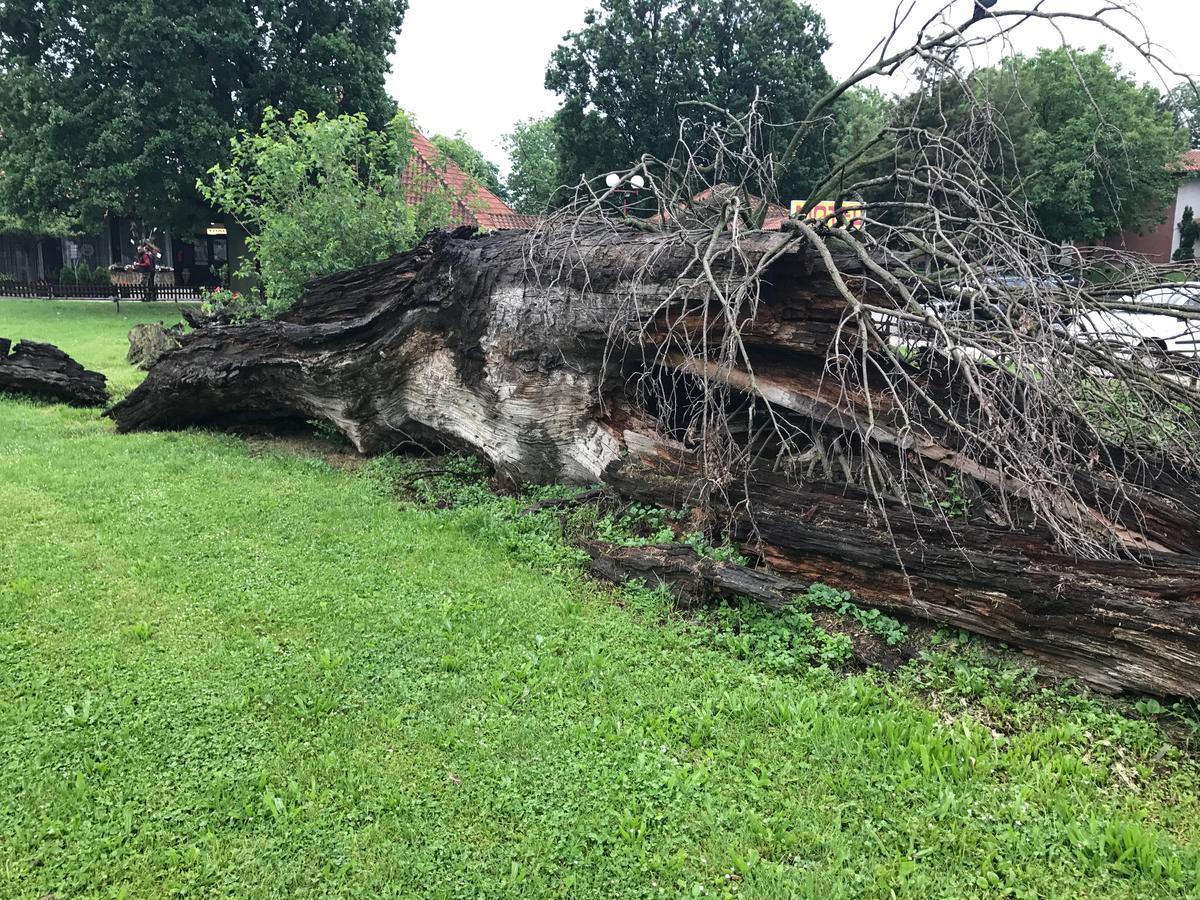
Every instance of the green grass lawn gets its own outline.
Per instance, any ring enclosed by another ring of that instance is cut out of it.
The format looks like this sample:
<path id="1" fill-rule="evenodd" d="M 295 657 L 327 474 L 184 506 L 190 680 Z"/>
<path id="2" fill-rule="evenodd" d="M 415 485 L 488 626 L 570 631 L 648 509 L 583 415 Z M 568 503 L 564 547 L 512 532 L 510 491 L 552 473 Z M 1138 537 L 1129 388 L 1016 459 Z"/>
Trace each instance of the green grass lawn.
<path id="1" fill-rule="evenodd" d="M 98 413 L 5 398 L 0 405 L 0 898 L 341 897 L 1155 898 L 1200 896 L 1200 783 L 1194 762 L 1148 721 L 1130 719 L 1095 701 L 1041 689 L 1014 670 L 986 670 L 956 638 L 923 665 L 893 677 L 790 668 L 700 621 L 668 615 L 643 593 L 620 597 L 587 582 L 547 525 L 513 516 L 517 501 L 484 500 L 441 511 L 400 504 L 385 487 L 388 462 L 355 472 L 207 433 L 116 435 Z M 0 335 L 51 340 L 126 386 L 137 380 L 123 362 L 125 330 L 169 310 L 84 304 L 0 302 Z"/>

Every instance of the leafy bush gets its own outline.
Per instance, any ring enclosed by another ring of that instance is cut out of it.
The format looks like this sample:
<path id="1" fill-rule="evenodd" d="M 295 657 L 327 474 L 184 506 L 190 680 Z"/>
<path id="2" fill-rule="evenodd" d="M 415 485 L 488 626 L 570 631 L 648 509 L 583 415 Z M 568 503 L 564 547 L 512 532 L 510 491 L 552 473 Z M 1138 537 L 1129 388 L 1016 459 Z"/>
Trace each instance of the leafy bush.
<path id="1" fill-rule="evenodd" d="M 201 309 L 206 313 L 216 315 L 226 315 L 235 321 L 242 322 L 255 318 L 264 318 L 269 312 L 261 295 L 247 295 L 225 288 L 214 288 L 205 292 Z"/>
<path id="2" fill-rule="evenodd" d="M 83 262 L 75 262 L 64 266 L 55 276 L 50 276 L 50 280 L 55 280 L 64 285 L 105 285 L 111 282 L 108 268 L 103 266 L 94 268 Z"/>
<path id="3" fill-rule="evenodd" d="M 841 667 L 852 659 L 852 644 L 847 635 L 833 635 L 816 625 L 812 615 L 796 605 L 774 612 L 749 601 L 719 606 L 708 617 L 713 628 L 711 643 L 742 659 L 750 660 L 770 671 L 781 673 L 798 673 L 815 666 Z"/>
<path id="4" fill-rule="evenodd" d="M 446 221 L 450 202 L 444 190 L 411 190 L 402 179 L 411 153 L 411 123 L 398 114 L 383 133 L 371 130 L 364 115 L 310 118 L 302 111 L 286 121 L 268 108 L 259 133 L 243 133 L 233 141 L 231 164 L 209 170 L 209 182 L 198 181 L 198 188 L 208 201 L 232 216 L 246 228 L 249 253 L 238 274 L 262 282 L 262 310 L 274 316 L 286 310 L 299 298 L 303 284 L 312 278 L 376 262 L 411 248 L 427 230 Z M 418 203 L 409 203 L 410 194 L 424 198 Z"/>

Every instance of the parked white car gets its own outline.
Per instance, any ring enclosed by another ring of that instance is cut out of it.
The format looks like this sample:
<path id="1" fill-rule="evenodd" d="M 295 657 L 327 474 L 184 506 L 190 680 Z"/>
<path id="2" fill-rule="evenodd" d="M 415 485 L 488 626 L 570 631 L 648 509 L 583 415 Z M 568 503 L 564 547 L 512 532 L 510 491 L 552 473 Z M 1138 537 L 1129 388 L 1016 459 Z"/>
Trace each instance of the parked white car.
<path id="1" fill-rule="evenodd" d="M 1190 282 L 1156 288 L 1134 297 L 1124 297 L 1118 303 L 1129 308 L 1096 310 L 1076 318 L 1070 327 L 1073 335 L 1079 341 L 1103 343 L 1117 352 L 1142 362 L 1149 367 L 1171 364 L 1191 368 L 1200 365 L 1200 282 Z M 1178 317 L 1168 313 L 1156 312 L 1156 308 L 1171 308 L 1194 314 L 1194 318 Z"/>

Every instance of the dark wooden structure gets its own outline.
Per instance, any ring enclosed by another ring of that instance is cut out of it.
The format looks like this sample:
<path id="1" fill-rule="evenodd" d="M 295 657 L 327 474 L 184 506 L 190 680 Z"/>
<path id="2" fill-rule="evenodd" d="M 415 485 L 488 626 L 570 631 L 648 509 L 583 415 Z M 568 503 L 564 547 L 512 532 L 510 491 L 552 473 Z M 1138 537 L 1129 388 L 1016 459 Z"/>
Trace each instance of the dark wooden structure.
<path id="1" fill-rule="evenodd" d="M 0 296 L 22 299 L 110 300 L 118 303 L 122 301 L 146 301 L 146 287 L 141 285 L 79 284 L 45 281 L 35 282 L 0 282 Z M 200 302 L 204 299 L 201 288 L 194 286 L 157 286 L 154 300 L 172 302 Z"/>

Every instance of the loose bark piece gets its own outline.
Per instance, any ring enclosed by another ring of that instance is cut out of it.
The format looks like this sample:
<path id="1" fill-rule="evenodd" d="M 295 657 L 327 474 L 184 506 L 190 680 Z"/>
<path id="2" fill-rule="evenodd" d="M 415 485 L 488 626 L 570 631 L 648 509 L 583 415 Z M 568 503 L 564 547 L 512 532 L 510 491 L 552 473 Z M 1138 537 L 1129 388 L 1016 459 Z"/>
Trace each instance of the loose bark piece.
<path id="1" fill-rule="evenodd" d="M 945 468 L 980 493 L 995 492 L 1002 476 L 935 431 L 917 444 L 892 416 L 888 395 L 847 392 L 830 382 L 825 355 L 838 325 L 841 301 L 829 278 L 806 264 L 803 249 L 783 234 L 751 233 L 740 238 L 739 253 L 712 257 L 712 281 L 737 279 L 747 263 L 771 260 L 757 314 L 744 328 L 753 369 L 714 372 L 662 352 L 648 366 L 636 338 L 667 339 L 643 314 L 667 303 L 689 311 L 674 327 L 713 328 L 698 313 L 711 300 L 704 287 L 680 276 L 696 265 L 692 248 L 654 233 L 606 228 L 576 234 L 571 252 L 551 265 L 531 266 L 531 241 L 519 232 L 476 237 L 467 230 L 434 234 L 414 251 L 379 264 L 317 280 L 281 320 L 201 327 L 152 368 L 144 383 L 108 413 L 122 430 L 318 419 L 334 424 L 362 454 L 385 453 L 411 442 L 476 452 L 510 481 L 606 484 L 624 496 L 669 507 L 698 507 L 728 525 L 728 534 L 785 576 L 829 583 L 872 605 L 1001 639 L 1102 690 L 1200 697 L 1200 489 L 1132 459 L 1124 495 L 1138 502 L 1116 502 L 1113 485 L 1082 467 L 1075 477 L 1088 504 L 1077 513 L 1129 536 L 1126 561 L 1094 562 L 1057 551 L 1055 537 L 1029 521 L 975 515 L 949 522 L 934 503 L 927 509 L 870 496 L 849 477 L 836 484 L 827 473 L 789 479 L 772 470 L 773 456 L 715 492 L 694 452 L 662 434 L 682 439 L 694 423 L 657 420 L 628 387 L 636 378 L 718 379 L 731 396 L 755 394 L 805 433 L 844 443 L 866 433 L 891 452 Z M 923 391 L 958 396 L 944 374 L 918 373 Z M 637 275 L 637 311 L 630 308 L 629 284 Z M 1034 486 L 1004 483 L 1011 497 Z"/>
<path id="2" fill-rule="evenodd" d="M 593 503 L 602 499 L 609 493 L 605 488 L 597 488 L 578 493 L 568 497 L 551 498 L 537 502 L 522 510 L 522 516 L 530 516 L 547 510 L 569 508 Z"/>
<path id="3" fill-rule="evenodd" d="M 592 558 L 592 571 L 614 583 L 637 581 L 651 587 L 666 586 L 684 607 L 700 606 L 711 598 L 747 597 L 776 610 L 782 609 L 809 588 L 810 584 L 786 579 L 764 572 L 702 556 L 687 544 L 665 544 L 637 547 L 620 547 L 600 542 L 586 542 L 584 548 Z"/>
<path id="4" fill-rule="evenodd" d="M 31 395 L 83 407 L 103 406 L 109 401 L 105 375 L 87 370 L 67 354 L 53 345 L 22 340 L 13 349 L 11 340 L 0 338 L 0 390 Z"/>

